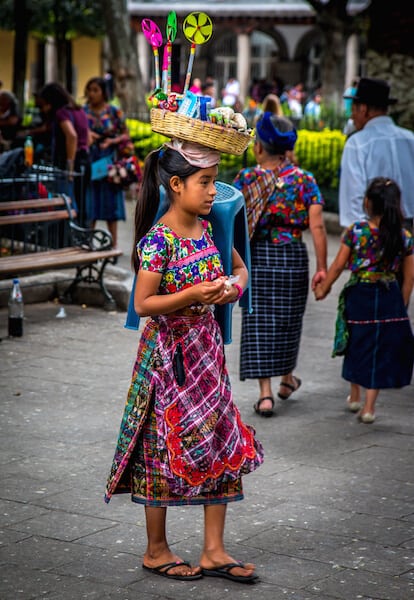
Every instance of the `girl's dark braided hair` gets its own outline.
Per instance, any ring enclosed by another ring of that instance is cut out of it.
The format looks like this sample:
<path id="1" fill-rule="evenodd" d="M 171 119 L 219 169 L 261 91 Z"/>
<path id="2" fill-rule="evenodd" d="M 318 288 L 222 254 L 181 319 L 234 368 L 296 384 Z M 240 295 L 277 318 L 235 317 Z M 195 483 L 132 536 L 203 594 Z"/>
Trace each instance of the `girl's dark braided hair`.
<path id="1" fill-rule="evenodd" d="M 405 247 L 402 231 L 403 225 L 403 217 L 400 206 L 401 196 L 401 191 L 396 182 L 388 178 L 382 177 L 377 177 L 371 181 L 366 191 L 366 196 L 370 203 L 370 215 L 380 217 L 379 230 L 380 239 L 383 249 L 383 257 L 388 264 L 392 263 L 396 257 L 403 255 Z"/>

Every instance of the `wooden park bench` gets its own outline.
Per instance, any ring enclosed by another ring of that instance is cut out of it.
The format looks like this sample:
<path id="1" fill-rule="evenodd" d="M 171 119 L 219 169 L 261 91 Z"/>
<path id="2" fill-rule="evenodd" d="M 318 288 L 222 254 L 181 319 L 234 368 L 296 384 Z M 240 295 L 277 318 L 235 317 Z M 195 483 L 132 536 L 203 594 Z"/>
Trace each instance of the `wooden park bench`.
<path id="1" fill-rule="evenodd" d="M 115 307 L 115 300 L 105 286 L 104 279 L 104 271 L 108 263 L 115 264 L 122 251 L 112 247 L 112 237 L 107 231 L 99 229 L 88 229 L 79 227 L 75 222 L 76 214 L 67 195 L 62 194 L 52 198 L 6 201 L 0 202 L 0 238 L 1 244 L 0 279 L 10 278 L 53 270 L 72 268 L 76 269 L 76 275 L 63 293 L 62 300 L 70 303 L 79 282 L 98 283 L 105 299 L 105 308 Z"/>

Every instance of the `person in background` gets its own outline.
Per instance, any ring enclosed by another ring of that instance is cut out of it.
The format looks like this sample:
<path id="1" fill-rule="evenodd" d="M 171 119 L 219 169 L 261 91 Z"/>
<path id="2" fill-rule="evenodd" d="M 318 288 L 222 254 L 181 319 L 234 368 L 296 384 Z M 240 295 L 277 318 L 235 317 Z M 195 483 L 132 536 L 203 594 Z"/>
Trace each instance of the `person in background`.
<path id="1" fill-rule="evenodd" d="M 7 149 L 12 148 L 22 121 L 18 106 L 18 101 L 12 92 L 5 90 L 0 90 L 0 135 L 3 142 Z"/>
<path id="2" fill-rule="evenodd" d="M 232 108 L 236 110 L 237 106 L 239 102 L 240 90 L 240 84 L 235 77 L 230 77 L 227 82 L 222 92 L 222 102 L 223 106 L 227 106 Z"/>
<path id="3" fill-rule="evenodd" d="M 303 107 L 301 98 L 302 98 L 301 92 L 295 87 L 291 87 L 287 92 L 287 103 L 290 114 L 289 117 L 294 125 L 297 126 L 301 120 L 303 116 Z"/>
<path id="4" fill-rule="evenodd" d="M 310 100 L 306 104 L 304 110 L 304 116 L 309 117 L 315 121 L 315 122 L 319 122 L 321 115 L 321 109 L 322 95 L 317 91 Z"/>
<path id="5" fill-rule="evenodd" d="M 272 391 L 272 377 L 280 376 L 278 397 L 285 400 L 300 388 L 301 380 L 293 372 L 297 364 L 303 320 L 307 300 L 309 283 L 309 262 L 307 248 L 302 236 L 303 231 L 309 228 L 312 236 L 316 258 L 316 272 L 312 279 L 312 288 L 326 276 L 327 239 L 323 219 L 323 198 L 313 175 L 292 163 L 291 156 L 298 135 L 289 119 L 267 112 L 257 121 L 254 148 L 257 165 L 240 171 L 233 184 L 241 191 L 245 199 L 251 246 L 251 266 L 250 275 L 253 312 L 242 309 L 242 323 L 240 353 L 240 380 L 257 379 L 259 384 L 259 398 L 254 407 L 255 412 L 262 417 L 270 417 L 274 412 L 274 395 Z"/>
<path id="6" fill-rule="evenodd" d="M 262 107 L 262 112 L 270 112 L 278 116 L 283 116 L 283 109 L 279 97 L 275 94 L 267 94 L 263 100 Z"/>
<path id="7" fill-rule="evenodd" d="M 375 421 L 375 404 L 380 390 L 410 385 L 413 371 L 414 355 L 414 338 L 407 313 L 407 309 L 414 282 L 414 241 L 410 233 L 403 228 L 403 220 L 400 205 L 401 193 L 397 184 L 389 178 L 377 177 L 372 180 L 367 189 L 364 200 L 364 207 L 367 217 L 350 225 L 343 234 L 339 251 L 328 271 L 326 278 L 314 288 L 315 296 L 318 301 L 326 297 L 334 283 L 346 267 L 351 271 L 351 277 L 340 294 L 333 356 L 344 355 L 342 377 L 350 383 L 350 394 L 347 399 L 347 407 L 352 412 L 357 412 L 361 423 L 370 424 Z M 397 281 L 397 272 L 403 272 L 401 287 Z M 365 396 L 362 400 L 361 387 L 365 389 Z"/>
<path id="8" fill-rule="evenodd" d="M 215 82 L 207 81 L 201 86 L 201 95 L 205 97 L 209 97 L 211 100 L 210 99 L 210 103 L 211 109 L 215 107 L 217 103 L 216 94 L 216 89 L 214 83 Z"/>
<path id="9" fill-rule="evenodd" d="M 46 85 L 39 91 L 39 100 L 50 124 L 51 136 L 51 155 L 53 164 L 60 169 L 67 171 L 69 182 L 73 179 L 73 192 L 78 208 L 78 217 L 82 226 L 85 222 L 85 193 L 89 177 L 90 167 L 88 141 L 88 125 L 85 113 L 63 86 L 55 81 Z M 78 177 L 76 173 L 84 175 Z M 68 190 L 72 190 L 70 184 Z"/>
<path id="10" fill-rule="evenodd" d="M 269 112 L 275 115 L 280 116 L 284 116 L 282 105 L 278 96 L 272 93 L 265 96 L 262 104 L 260 109 L 258 109 L 257 114 L 254 121 L 254 126 L 259 119 L 265 112 Z"/>
<path id="11" fill-rule="evenodd" d="M 191 87 L 189 89 L 191 92 L 197 95 L 201 95 L 202 93 L 202 84 L 201 79 L 196 77 L 196 78 L 193 79 Z"/>
<path id="12" fill-rule="evenodd" d="M 370 78 L 361 78 L 355 93 L 348 98 L 352 100 L 352 117 L 356 130 L 347 140 L 342 153 L 339 192 L 339 210 L 340 224 L 345 227 L 365 217 L 363 202 L 366 188 L 372 179 L 379 176 L 388 177 L 397 183 L 401 190 L 402 198 L 402 210 L 405 220 L 404 226 L 412 231 L 414 216 L 414 133 L 407 129 L 397 126 L 388 114 L 388 108 L 398 101 L 390 96 L 390 86 L 385 80 Z"/>
<path id="13" fill-rule="evenodd" d="M 124 150 L 130 143 L 130 139 L 124 116 L 121 110 L 108 102 L 107 87 L 105 79 L 98 77 L 92 77 L 87 83 L 85 89 L 86 103 L 84 107 L 91 135 L 92 143 L 90 148 L 91 162 L 106 156 L 112 156 L 116 161 L 116 155 L 122 154 Z M 91 228 L 95 227 L 96 221 L 102 220 L 106 221 L 108 229 L 112 236 L 114 248 L 118 243 L 118 220 L 126 220 L 124 191 L 119 187 L 113 185 L 105 178 L 92 181 L 88 190 L 87 207 L 87 214 Z"/>
<path id="14" fill-rule="evenodd" d="M 17 138 L 22 146 L 24 145 L 24 141 L 27 136 L 31 136 L 33 141 L 35 160 L 39 158 L 43 160 L 51 160 L 51 141 L 52 125 L 51 120 L 47 115 L 43 108 L 44 104 L 44 100 L 39 95 L 36 91 L 34 94 L 35 110 L 30 125 L 18 131 Z"/>
<path id="15" fill-rule="evenodd" d="M 354 78 L 351 82 L 349 86 L 345 90 L 343 96 L 343 104 L 344 114 L 347 119 L 351 118 L 353 98 L 357 90 L 358 84 L 358 78 Z"/>
<path id="16" fill-rule="evenodd" d="M 352 110 L 352 99 L 356 92 L 358 83 L 358 79 L 356 77 L 346 89 L 345 88 L 343 99 L 343 104 L 344 114 L 346 118 L 346 121 L 342 131 L 348 137 L 353 134 L 356 130 L 353 120 L 351 116 Z"/>
<path id="17" fill-rule="evenodd" d="M 247 106 L 242 113 L 246 120 L 247 124 L 249 128 L 253 128 L 255 125 L 261 113 L 261 111 L 256 101 L 252 98 L 250 98 Z"/>

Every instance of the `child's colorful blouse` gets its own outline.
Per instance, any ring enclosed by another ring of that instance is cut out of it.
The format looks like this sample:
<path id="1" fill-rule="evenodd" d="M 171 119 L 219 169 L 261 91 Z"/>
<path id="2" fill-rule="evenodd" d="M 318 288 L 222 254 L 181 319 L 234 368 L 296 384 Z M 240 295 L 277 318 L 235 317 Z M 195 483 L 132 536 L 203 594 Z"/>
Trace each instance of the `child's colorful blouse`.
<path id="1" fill-rule="evenodd" d="M 153 226 L 147 234 L 140 241 L 137 248 L 140 264 L 140 269 L 158 273 L 162 273 L 162 277 L 159 290 L 160 294 L 174 293 L 204 281 L 212 281 L 225 274 L 219 252 L 212 238 L 212 225 L 207 221 L 202 219 L 203 233 L 200 239 L 184 238 L 179 237 L 174 231 L 160 222 Z"/>
<path id="2" fill-rule="evenodd" d="M 255 240 L 267 239 L 276 244 L 288 244 L 302 239 L 302 232 L 309 227 L 309 216 L 308 211 L 310 206 L 316 204 L 324 205 L 324 201 L 319 188 L 312 174 L 289 163 L 280 170 L 274 185 L 270 187 L 270 191 L 264 211 L 255 229 Z M 233 183 L 236 188 L 243 191 L 244 196 L 254 202 L 257 193 L 262 193 L 261 186 L 257 184 L 258 179 L 272 172 L 258 166 L 251 168 L 246 168 L 239 173 Z"/>
<path id="3" fill-rule="evenodd" d="M 343 233 L 341 241 L 352 250 L 347 266 L 352 273 L 367 272 L 382 273 L 387 272 L 398 272 L 403 257 L 397 257 L 391 265 L 385 263 L 382 257 L 382 250 L 379 237 L 379 229 L 371 226 L 367 221 L 358 221 L 347 228 Z M 404 237 L 405 250 L 405 257 L 414 253 L 414 240 L 411 234 L 403 228 L 402 233 Z"/>

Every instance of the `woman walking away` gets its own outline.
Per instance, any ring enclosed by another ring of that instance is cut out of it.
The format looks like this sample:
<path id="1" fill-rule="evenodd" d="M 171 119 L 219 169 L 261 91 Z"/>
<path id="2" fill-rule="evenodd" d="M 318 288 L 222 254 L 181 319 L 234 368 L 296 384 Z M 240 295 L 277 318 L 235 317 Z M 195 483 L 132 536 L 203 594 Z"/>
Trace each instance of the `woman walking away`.
<path id="1" fill-rule="evenodd" d="M 137 279 L 134 303 L 137 314 L 148 317 L 142 334 L 106 495 L 107 502 L 112 494 L 130 490 L 133 502 L 145 505 L 148 544 L 143 560 L 143 568 L 170 579 L 193 580 L 203 576 L 220 577 L 244 583 L 253 583 L 258 579 L 253 564 L 238 563 L 225 549 L 223 538 L 227 503 L 243 499 L 241 476 L 257 469 L 263 460 L 262 446 L 255 439 L 253 430 L 243 423 L 232 398 L 221 333 L 212 311 L 212 305 L 234 302 L 240 298 L 248 278 L 246 266 L 233 248 L 233 274 L 239 281 L 234 284 L 225 276 L 220 256 L 212 238 L 211 224 L 202 218 L 210 213 L 216 193 L 215 183 L 220 153 L 196 144 L 174 140 L 147 156 L 135 218 L 136 234 L 133 258 Z M 169 548 L 166 532 L 167 506 L 204 505 L 204 544 L 198 568 L 184 561 Z M 151 227 L 158 210 L 160 183 L 165 187 L 169 204 L 167 211 L 156 224 Z"/>
<path id="2" fill-rule="evenodd" d="M 414 357 L 414 339 L 407 313 L 407 308 L 414 282 L 414 243 L 412 235 L 402 227 L 403 219 L 400 207 L 401 192 L 397 184 L 391 179 L 376 177 L 368 186 L 364 202 L 364 210 L 368 216 L 367 220 L 355 222 L 345 230 L 337 256 L 330 267 L 325 280 L 315 287 L 315 298 L 321 300 L 329 293 L 332 285 L 346 267 L 351 271 L 351 277 L 340 294 L 333 355 L 344 355 L 342 377 L 351 383 L 351 390 L 347 400 L 347 406 L 350 411 L 357 412 L 359 420 L 367 425 L 375 421 L 375 403 L 381 389 L 398 388 L 409 385 L 412 377 Z M 398 271 L 402 272 L 401 287 L 397 280 Z M 361 399 L 361 387 L 365 388 L 365 399 Z"/>
<path id="3" fill-rule="evenodd" d="M 257 166 L 241 170 L 233 184 L 241 190 L 245 198 L 251 243 L 251 283 L 253 313 L 243 309 L 240 354 L 240 379 L 258 379 L 260 391 L 259 398 L 253 408 L 261 417 L 269 417 L 273 415 L 274 399 L 271 383 L 271 377 L 281 376 L 278 397 L 285 400 L 298 390 L 302 382 L 293 372 L 297 364 L 301 333 L 309 286 L 309 263 L 307 249 L 302 237 L 303 231 L 309 228 L 312 235 L 316 258 L 316 272 L 312 280 L 312 287 L 326 275 L 326 260 L 327 242 L 322 213 L 323 201 L 318 185 L 312 175 L 292 163 L 292 156 L 297 135 L 289 119 L 267 112 L 257 121 L 254 149 Z"/>

